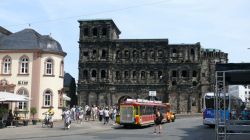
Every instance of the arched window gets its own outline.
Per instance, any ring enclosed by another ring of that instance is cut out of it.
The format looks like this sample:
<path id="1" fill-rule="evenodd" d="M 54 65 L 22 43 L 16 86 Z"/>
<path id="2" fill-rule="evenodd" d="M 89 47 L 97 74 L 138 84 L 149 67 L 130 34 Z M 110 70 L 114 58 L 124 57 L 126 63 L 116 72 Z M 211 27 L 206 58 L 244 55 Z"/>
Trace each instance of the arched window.
<path id="1" fill-rule="evenodd" d="M 20 58 L 20 74 L 28 74 L 29 64 L 29 58 L 26 56 L 24 56 Z"/>
<path id="2" fill-rule="evenodd" d="M 101 58 L 106 58 L 107 54 L 107 51 L 106 50 L 102 50 Z"/>
<path id="3" fill-rule="evenodd" d="M 120 80 L 121 75 L 120 77 L 120 71 L 116 71 L 116 78 L 115 76 L 116 80 Z"/>
<path id="4" fill-rule="evenodd" d="M 141 71 L 141 79 L 145 79 L 146 75 L 145 71 Z"/>
<path id="5" fill-rule="evenodd" d="M 60 66 L 60 76 L 64 76 L 64 63 L 65 62 L 61 61 Z"/>
<path id="6" fill-rule="evenodd" d="M 181 74 L 182 77 L 188 77 L 188 74 L 186 70 L 183 70 Z"/>
<path id="7" fill-rule="evenodd" d="M 138 53 L 135 49 L 133 52 L 133 58 L 138 58 Z"/>
<path id="8" fill-rule="evenodd" d="M 152 49 L 150 52 L 150 58 L 153 59 L 154 59 L 155 55 L 155 53 Z"/>
<path id="9" fill-rule="evenodd" d="M 137 76 L 137 72 L 135 71 L 133 71 L 133 78 L 136 78 Z"/>
<path id="10" fill-rule="evenodd" d="M 93 36 L 97 36 L 98 33 L 97 28 L 93 28 Z"/>
<path id="11" fill-rule="evenodd" d="M 106 72 L 107 71 L 103 70 L 101 72 L 101 78 L 106 78 Z"/>
<path id="12" fill-rule="evenodd" d="M 162 50 L 158 50 L 158 57 L 161 58 L 163 57 L 163 51 Z"/>
<path id="13" fill-rule="evenodd" d="M 195 55 L 195 52 L 193 48 L 191 50 L 191 55 Z"/>
<path id="14" fill-rule="evenodd" d="M 125 58 L 129 58 L 130 56 L 130 52 L 127 50 L 125 50 Z"/>
<path id="15" fill-rule="evenodd" d="M 194 71 L 193 70 L 192 77 L 197 77 L 197 73 L 198 72 Z"/>
<path id="16" fill-rule="evenodd" d="M 172 73 L 172 77 L 177 77 L 177 71 L 173 70 Z"/>
<path id="17" fill-rule="evenodd" d="M 2 73 L 5 74 L 11 74 L 11 58 L 9 56 L 5 56 L 3 59 L 2 68 L 3 68 Z"/>
<path id="18" fill-rule="evenodd" d="M 124 76 L 126 79 L 129 78 L 129 73 L 130 72 L 126 71 L 124 72 Z"/>
<path id="19" fill-rule="evenodd" d="M 141 53 L 142 58 L 146 58 L 146 51 L 144 49 Z"/>
<path id="20" fill-rule="evenodd" d="M 150 77 L 153 78 L 154 76 L 154 71 L 150 71 Z"/>
<path id="21" fill-rule="evenodd" d="M 122 51 L 118 50 L 116 52 L 116 58 L 119 59 L 121 58 L 121 52 Z"/>
<path id="22" fill-rule="evenodd" d="M 89 29 L 88 28 L 84 28 L 84 36 L 89 36 Z"/>
<path id="23" fill-rule="evenodd" d="M 54 63 L 53 65 L 53 60 L 49 58 L 49 60 L 48 58 L 45 62 L 45 75 L 53 75 L 53 67 Z"/>
<path id="24" fill-rule="evenodd" d="M 46 90 L 44 93 L 44 100 L 43 105 L 44 107 L 48 107 L 52 106 L 52 92 L 50 90 Z"/>
<path id="25" fill-rule="evenodd" d="M 86 79 L 88 78 L 88 72 L 89 71 L 85 70 L 83 72 L 83 78 Z"/>
<path id="26" fill-rule="evenodd" d="M 19 110 L 23 110 L 28 109 L 28 105 L 27 102 L 18 102 L 18 108 Z M 17 93 L 18 95 L 22 95 L 28 97 L 29 96 L 28 91 L 24 88 L 22 88 L 18 90 Z"/>
<path id="27" fill-rule="evenodd" d="M 96 70 L 92 70 L 91 76 L 92 78 L 96 78 Z"/>

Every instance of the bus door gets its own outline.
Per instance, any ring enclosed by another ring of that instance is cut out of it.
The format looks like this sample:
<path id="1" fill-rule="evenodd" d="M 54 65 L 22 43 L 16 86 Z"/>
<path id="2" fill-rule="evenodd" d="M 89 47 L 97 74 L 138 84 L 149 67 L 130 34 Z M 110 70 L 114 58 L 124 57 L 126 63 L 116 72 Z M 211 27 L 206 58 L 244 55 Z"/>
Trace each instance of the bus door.
<path id="1" fill-rule="evenodd" d="M 121 105 L 120 108 L 120 123 L 134 123 L 134 106 L 132 105 Z"/>

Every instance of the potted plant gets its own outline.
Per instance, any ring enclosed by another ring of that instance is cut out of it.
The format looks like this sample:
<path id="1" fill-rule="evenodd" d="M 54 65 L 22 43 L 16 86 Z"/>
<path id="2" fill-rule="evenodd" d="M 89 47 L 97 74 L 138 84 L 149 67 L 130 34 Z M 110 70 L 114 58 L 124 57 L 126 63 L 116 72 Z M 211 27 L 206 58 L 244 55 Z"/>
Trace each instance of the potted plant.
<path id="1" fill-rule="evenodd" d="M 35 125 L 37 124 L 37 119 L 34 119 L 35 114 L 37 113 L 37 109 L 35 107 L 31 107 L 30 111 L 33 117 L 32 120 L 32 124 Z"/>
<path id="2" fill-rule="evenodd" d="M 29 111 L 28 112 L 27 107 L 23 112 L 25 115 L 25 119 L 23 121 L 24 126 L 27 126 L 29 121 L 26 116 Z"/>
<path id="3" fill-rule="evenodd" d="M 8 110 L 5 108 L 0 107 L 0 120 L 3 120 L 2 119 L 4 115 L 4 114 L 8 113 Z M 5 127 L 5 124 L 1 121 L 0 122 L 0 129 Z"/>

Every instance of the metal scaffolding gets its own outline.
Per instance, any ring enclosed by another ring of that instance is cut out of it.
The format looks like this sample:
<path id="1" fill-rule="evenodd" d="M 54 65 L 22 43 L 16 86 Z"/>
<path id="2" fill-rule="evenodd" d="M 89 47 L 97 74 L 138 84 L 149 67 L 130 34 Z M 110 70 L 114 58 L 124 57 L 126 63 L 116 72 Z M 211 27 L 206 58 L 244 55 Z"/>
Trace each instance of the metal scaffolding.
<path id="1" fill-rule="evenodd" d="M 226 71 L 216 71 L 215 78 L 215 134 L 216 132 L 215 139 L 218 140 L 225 140 L 229 139 L 231 135 L 250 135 L 250 120 L 239 120 L 241 119 L 235 120 L 230 120 L 229 116 L 230 109 L 230 107 L 226 102 L 228 94 L 227 91 L 228 84 L 230 84 L 231 83 L 226 80 L 233 78 L 229 76 L 232 73 L 247 72 L 244 70 L 230 70 Z M 249 75 L 250 74 L 244 76 L 250 77 Z M 228 110 L 229 110 L 229 111 L 225 111 Z"/>

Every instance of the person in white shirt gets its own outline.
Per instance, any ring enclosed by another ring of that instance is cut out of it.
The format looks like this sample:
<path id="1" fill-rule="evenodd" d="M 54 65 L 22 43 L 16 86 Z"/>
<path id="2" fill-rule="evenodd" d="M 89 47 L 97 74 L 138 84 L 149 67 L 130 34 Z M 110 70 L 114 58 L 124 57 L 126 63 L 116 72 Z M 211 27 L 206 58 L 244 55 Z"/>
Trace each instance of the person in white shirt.
<path id="1" fill-rule="evenodd" d="M 104 125 L 109 123 L 109 111 L 107 106 L 104 111 Z"/>

